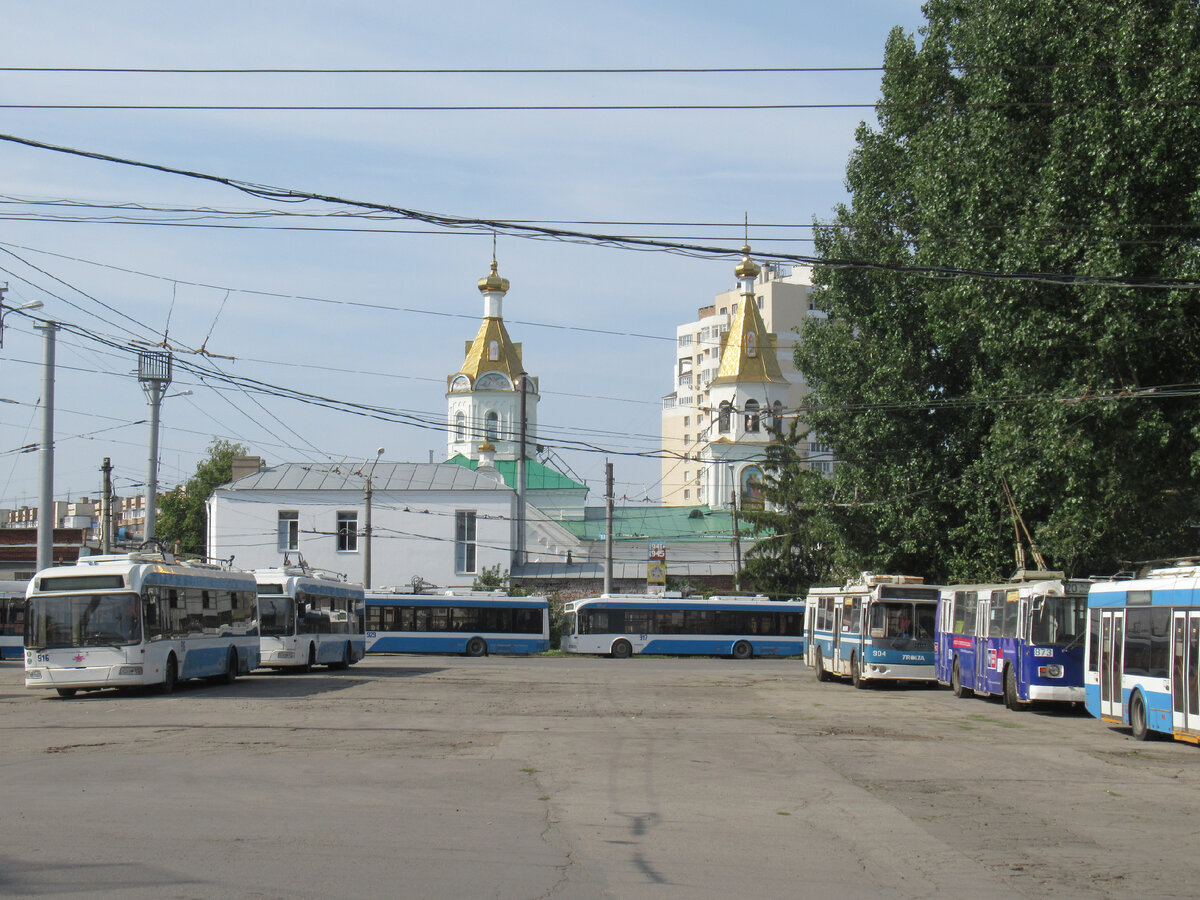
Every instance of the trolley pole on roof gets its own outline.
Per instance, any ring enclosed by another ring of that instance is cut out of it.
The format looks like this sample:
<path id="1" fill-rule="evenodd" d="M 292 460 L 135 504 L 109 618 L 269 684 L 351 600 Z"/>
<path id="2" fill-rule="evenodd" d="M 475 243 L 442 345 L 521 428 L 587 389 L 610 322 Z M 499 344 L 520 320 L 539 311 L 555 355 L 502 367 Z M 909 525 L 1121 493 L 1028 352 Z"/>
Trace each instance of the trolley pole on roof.
<path id="1" fill-rule="evenodd" d="M 157 504 L 158 452 L 161 402 L 164 390 L 170 384 L 172 375 L 172 357 L 168 351 L 143 351 L 139 353 L 138 378 L 148 398 L 150 406 L 148 464 L 146 490 L 144 540 L 149 541 L 155 537 L 155 529 Z"/>

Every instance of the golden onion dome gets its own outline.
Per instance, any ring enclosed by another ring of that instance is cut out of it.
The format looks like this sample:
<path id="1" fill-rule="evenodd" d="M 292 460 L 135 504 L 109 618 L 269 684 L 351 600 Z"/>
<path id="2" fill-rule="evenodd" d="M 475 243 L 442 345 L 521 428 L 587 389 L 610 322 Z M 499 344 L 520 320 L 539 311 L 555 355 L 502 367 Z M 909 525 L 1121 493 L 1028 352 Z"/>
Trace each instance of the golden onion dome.
<path id="1" fill-rule="evenodd" d="M 496 452 L 496 446 L 490 442 L 490 440 L 486 440 L 478 446 L 479 453 Z"/>
<path id="2" fill-rule="evenodd" d="M 743 258 L 735 268 L 735 274 L 738 279 L 757 277 L 761 269 L 750 257 L 750 248 L 748 244 L 742 248 L 743 254 Z"/>
<path id="3" fill-rule="evenodd" d="M 510 283 L 508 279 L 499 276 L 498 271 L 498 263 L 494 258 L 491 263 L 490 273 L 486 276 L 478 281 L 478 287 L 481 293 L 497 292 L 506 293 L 509 289 Z"/>

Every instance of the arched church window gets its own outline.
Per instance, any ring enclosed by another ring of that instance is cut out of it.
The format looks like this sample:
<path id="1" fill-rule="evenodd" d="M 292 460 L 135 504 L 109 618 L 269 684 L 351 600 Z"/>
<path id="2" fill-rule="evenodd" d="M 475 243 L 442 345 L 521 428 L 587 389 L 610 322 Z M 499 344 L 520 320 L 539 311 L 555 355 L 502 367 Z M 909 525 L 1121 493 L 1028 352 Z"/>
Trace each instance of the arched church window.
<path id="1" fill-rule="evenodd" d="M 719 406 L 719 414 L 718 429 L 720 433 L 727 433 L 730 431 L 731 405 L 728 401 L 724 401 Z"/>
<path id="2" fill-rule="evenodd" d="M 498 340 L 492 340 L 489 344 L 488 359 L 491 361 L 499 360 L 500 357 L 499 344 Z"/>
<path id="3" fill-rule="evenodd" d="M 465 418 L 465 414 L 461 411 L 456 413 L 454 422 L 455 434 L 455 438 L 458 442 L 466 439 Z"/>
<path id="4" fill-rule="evenodd" d="M 485 417 L 485 431 L 487 439 L 494 442 L 499 439 L 499 415 L 494 411 L 489 411 Z"/>
<path id="5" fill-rule="evenodd" d="M 757 336 L 755 332 L 751 331 L 747 332 L 746 341 L 746 346 L 747 356 L 753 358 L 757 356 Z"/>
<path id="6" fill-rule="evenodd" d="M 774 402 L 772 409 L 772 429 L 781 434 L 783 426 L 783 403 L 778 400 Z"/>
<path id="7" fill-rule="evenodd" d="M 754 433 L 760 431 L 759 405 L 757 401 L 751 399 L 746 401 L 745 406 L 745 431 L 748 433 Z"/>

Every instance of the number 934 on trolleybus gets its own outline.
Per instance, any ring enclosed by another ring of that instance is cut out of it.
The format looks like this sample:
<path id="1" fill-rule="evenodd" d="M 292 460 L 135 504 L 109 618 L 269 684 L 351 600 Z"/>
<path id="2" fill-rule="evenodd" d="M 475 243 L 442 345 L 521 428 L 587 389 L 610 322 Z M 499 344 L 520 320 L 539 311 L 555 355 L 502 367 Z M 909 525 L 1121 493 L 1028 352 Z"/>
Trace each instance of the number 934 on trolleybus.
<path id="1" fill-rule="evenodd" d="M 347 584 L 342 577 L 301 566 L 285 566 L 254 571 L 258 594 L 258 604 L 261 623 L 261 666 L 275 668 L 296 667 L 307 672 L 317 663 L 337 669 L 347 668 L 363 658 L 365 651 L 365 638 L 360 626 L 365 592 L 360 584 Z"/>
<path id="2" fill-rule="evenodd" d="M 745 659 L 757 656 L 799 656 L 803 651 L 803 603 L 793 600 L 773 601 L 766 597 L 738 597 L 682 598 L 678 596 L 613 594 L 565 603 L 566 625 L 561 640 L 561 650 L 574 653 L 604 654 L 623 659 L 634 653 L 661 655 L 714 655 Z"/>
<path id="3" fill-rule="evenodd" d="M 936 609 L 940 587 L 924 584 L 921 577 L 864 573 L 859 582 L 852 582 L 841 588 L 811 588 L 806 599 L 806 664 L 815 670 L 818 680 L 827 681 L 834 676 L 847 678 L 858 688 L 870 682 L 934 681 L 934 640 Z"/>
<path id="4" fill-rule="evenodd" d="M 42 570 L 30 581 L 25 629 L 25 685 L 35 689 L 56 689 L 61 696 L 71 697 L 79 690 L 157 685 L 168 694 L 180 680 L 211 676 L 227 683 L 259 666 L 260 654 L 255 579 L 250 573 L 215 564 L 176 561 L 169 553 L 137 553 L 83 558 L 75 565 Z"/>

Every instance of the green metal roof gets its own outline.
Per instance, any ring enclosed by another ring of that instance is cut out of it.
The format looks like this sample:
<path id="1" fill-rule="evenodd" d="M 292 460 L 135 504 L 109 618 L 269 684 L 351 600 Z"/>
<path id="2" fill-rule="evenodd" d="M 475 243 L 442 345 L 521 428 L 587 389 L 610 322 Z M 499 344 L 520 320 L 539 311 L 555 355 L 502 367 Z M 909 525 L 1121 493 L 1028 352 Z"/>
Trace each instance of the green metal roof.
<path id="1" fill-rule="evenodd" d="M 526 459 L 526 490 L 569 490 L 588 491 L 587 486 L 581 484 L 533 459 Z M 515 490 L 517 485 L 517 460 L 500 460 L 495 462 L 495 467 L 502 477 L 506 485 Z M 456 464 L 472 470 L 477 469 L 478 461 L 469 459 L 461 454 L 457 454 L 446 462 Z"/>
<path id="2" fill-rule="evenodd" d="M 669 541 L 674 542 L 727 540 L 732 538 L 732 519 L 728 511 L 713 511 L 707 505 L 695 507 L 644 507 L 627 506 L 614 508 L 613 541 Z M 583 541 L 602 541 L 605 531 L 605 510 L 597 507 L 585 509 L 585 518 L 555 520 Z"/>

